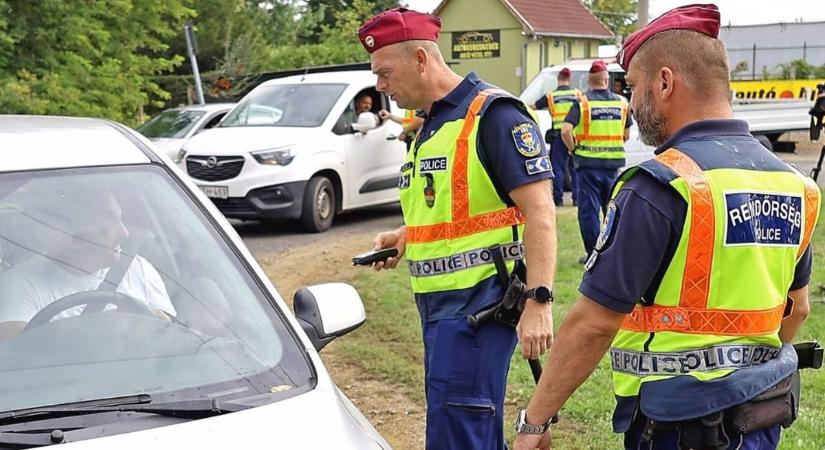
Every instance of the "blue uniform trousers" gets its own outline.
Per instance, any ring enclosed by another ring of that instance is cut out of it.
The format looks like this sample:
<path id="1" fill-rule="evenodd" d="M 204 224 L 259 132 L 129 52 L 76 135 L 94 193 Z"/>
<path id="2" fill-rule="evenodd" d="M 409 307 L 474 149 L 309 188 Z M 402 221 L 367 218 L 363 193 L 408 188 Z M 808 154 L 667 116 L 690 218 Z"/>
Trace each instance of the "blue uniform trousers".
<path id="1" fill-rule="evenodd" d="M 484 323 L 476 331 L 470 328 L 465 317 L 427 322 L 422 323 L 425 352 L 425 384 L 427 407 L 426 450 L 449 449 L 506 450 L 503 427 L 505 389 L 510 360 L 517 341 L 514 328 L 493 322 Z"/>
<path id="2" fill-rule="evenodd" d="M 610 190 L 618 175 L 618 169 L 609 169 L 577 167 L 578 183 L 578 218 L 580 230 L 587 256 L 591 254 L 595 246 L 600 230 L 600 212 L 604 211 L 611 195 Z"/>
<path id="3" fill-rule="evenodd" d="M 778 446 L 780 435 L 780 426 L 776 425 L 742 435 L 734 436 L 728 435 L 730 442 L 728 450 L 775 450 Z M 655 430 L 649 442 L 640 442 L 641 427 L 635 427 L 625 434 L 625 450 L 679 450 L 678 439 L 678 432 L 675 430 Z"/>
<path id="4" fill-rule="evenodd" d="M 554 135 L 550 148 L 551 164 L 554 175 L 553 182 L 553 199 L 556 206 L 562 206 L 563 200 L 564 185 L 566 173 L 570 173 L 573 203 L 577 204 L 577 177 L 573 165 L 573 158 L 569 154 L 567 149 L 560 135 Z"/>

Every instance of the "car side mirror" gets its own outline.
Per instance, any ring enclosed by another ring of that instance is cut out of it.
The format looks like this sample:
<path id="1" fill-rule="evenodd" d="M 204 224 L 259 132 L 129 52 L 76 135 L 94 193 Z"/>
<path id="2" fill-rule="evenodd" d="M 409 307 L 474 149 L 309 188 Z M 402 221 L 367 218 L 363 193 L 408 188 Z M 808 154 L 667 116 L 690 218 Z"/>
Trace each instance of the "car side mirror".
<path id="1" fill-rule="evenodd" d="M 354 330 L 364 323 L 366 315 L 363 303 L 357 291 L 350 285 L 343 283 L 328 283 L 304 287 L 298 290 L 293 297 L 293 308 L 298 321 L 304 331 L 310 339 L 315 349 L 319 351 L 331 341 Z"/>
<path id="2" fill-rule="evenodd" d="M 358 115 L 357 122 L 352 125 L 353 130 L 364 133 L 365 132 L 377 128 L 378 124 L 377 116 L 371 112 L 363 112 Z"/>

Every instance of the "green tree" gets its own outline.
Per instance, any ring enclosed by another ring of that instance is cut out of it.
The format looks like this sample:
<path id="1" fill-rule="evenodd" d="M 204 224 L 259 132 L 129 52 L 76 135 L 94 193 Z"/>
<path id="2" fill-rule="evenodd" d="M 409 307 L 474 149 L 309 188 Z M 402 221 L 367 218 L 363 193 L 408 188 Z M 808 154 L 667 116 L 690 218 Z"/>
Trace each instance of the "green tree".
<path id="1" fill-rule="evenodd" d="M 584 3 L 599 20 L 606 25 L 609 30 L 618 35 L 626 36 L 636 30 L 637 26 L 637 0 L 585 0 Z"/>
<path id="2" fill-rule="evenodd" d="M 190 0 L 43 0 L 35 2 L 24 0 L 0 0 L 0 8 L 3 12 L 0 27 L 0 112 L 66 115 L 85 115 L 103 117 L 134 124 L 146 104 L 159 104 L 169 95 L 152 80 L 154 76 L 171 70 L 182 61 L 181 57 L 164 57 L 163 52 L 169 47 L 166 43 L 193 11 L 188 7 Z"/>

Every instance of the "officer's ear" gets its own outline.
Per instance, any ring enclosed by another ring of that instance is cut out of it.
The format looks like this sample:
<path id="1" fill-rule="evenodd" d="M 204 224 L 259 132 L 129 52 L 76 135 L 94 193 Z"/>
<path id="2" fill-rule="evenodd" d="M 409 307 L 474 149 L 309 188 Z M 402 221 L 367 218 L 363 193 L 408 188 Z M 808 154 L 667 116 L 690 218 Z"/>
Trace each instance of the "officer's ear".
<path id="1" fill-rule="evenodd" d="M 424 47 L 417 47 L 415 50 L 416 65 L 419 72 L 422 73 L 424 72 L 429 63 L 429 55 L 427 51 Z"/>
<path id="2" fill-rule="evenodd" d="M 675 83 L 675 77 L 673 71 L 668 67 L 663 67 L 659 69 L 655 82 L 656 80 L 655 89 L 659 96 L 660 100 L 665 101 L 670 100 L 674 93 Z"/>

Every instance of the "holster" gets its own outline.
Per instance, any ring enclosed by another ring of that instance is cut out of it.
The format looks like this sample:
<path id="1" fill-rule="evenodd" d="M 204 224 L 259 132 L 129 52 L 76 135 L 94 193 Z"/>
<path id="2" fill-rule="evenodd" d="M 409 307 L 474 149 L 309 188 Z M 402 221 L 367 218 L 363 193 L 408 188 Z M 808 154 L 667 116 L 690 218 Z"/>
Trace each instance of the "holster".
<path id="1" fill-rule="evenodd" d="M 493 259 L 499 279 L 505 284 L 506 289 L 501 301 L 495 311 L 493 319 L 497 321 L 514 327 L 517 325 L 524 307 L 524 294 L 526 290 L 526 285 L 523 280 L 526 276 L 526 269 L 521 260 L 516 261 L 514 269 L 512 273 L 508 273 L 505 261 L 498 244 L 489 249 Z"/>
<path id="2" fill-rule="evenodd" d="M 726 413 L 729 427 L 739 433 L 743 434 L 778 424 L 781 424 L 783 428 L 788 428 L 798 417 L 800 393 L 800 379 L 798 369 L 790 376 L 784 379 L 763 393 L 744 403 L 731 408 Z"/>
<path id="3" fill-rule="evenodd" d="M 545 133 L 545 142 L 548 144 L 552 144 L 553 141 L 555 137 L 560 136 L 560 134 L 559 130 L 557 130 L 550 128 L 552 129 L 548 129 Z"/>

